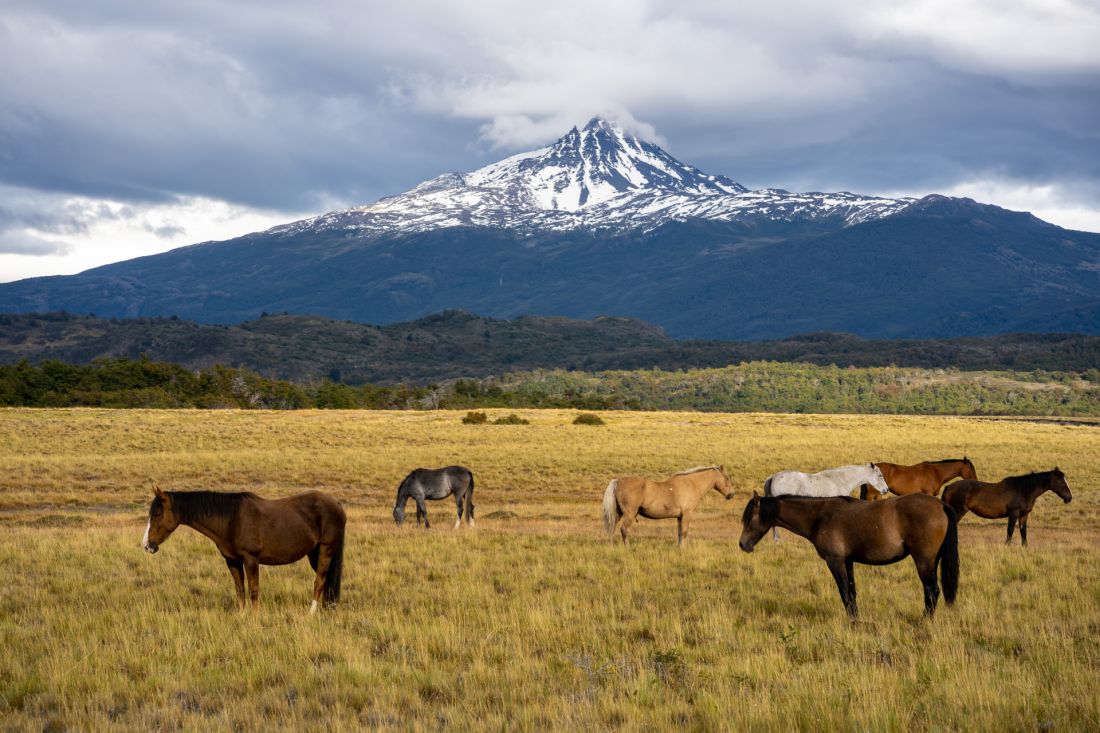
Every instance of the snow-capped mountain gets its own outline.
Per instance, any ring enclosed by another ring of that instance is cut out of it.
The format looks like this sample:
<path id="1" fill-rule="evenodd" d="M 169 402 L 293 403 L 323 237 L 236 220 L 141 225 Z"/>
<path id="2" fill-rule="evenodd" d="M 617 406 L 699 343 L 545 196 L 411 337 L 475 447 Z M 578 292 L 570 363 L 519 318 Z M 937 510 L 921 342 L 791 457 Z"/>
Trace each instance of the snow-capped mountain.
<path id="1" fill-rule="evenodd" d="M 368 205 L 324 215 L 276 229 L 287 232 L 329 228 L 379 232 L 420 232 L 456 226 L 479 226 L 519 230 L 559 231 L 582 228 L 607 231 L 650 231 L 670 221 L 697 219 L 732 221 L 759 219 L 788 221 L 832 219 L 848 225 L 884 218 L 909 206 L 915 200 L 871 197 L 846 193 L 792 193 L 777 189 L 750 190 L 724 176 L 710 175 L 677 160 L 656 145 L 627 132 L 618 124 L 596 117 L 581 130 L 575 127 L 549 147 L 515 155 L 469 173 L 448 173 L 425 182 L 406 192 Z"/>
<path id="2" fill-rule="evenodd" d="M 607 121 L 596 119 L 545 148 L 508 158 L 475 171 L 442 175 L 396 197 L 224 241 L 198 244 L 70 275 L 0 284 L 0 312 L 66 311 L 116 317 L 172 315 L 205 322 L 236 323 L 270 312 L 310 314 L 375 324 L 405 321 L 453 307 L 500 319 L 525 314 L 572 316 L 623 315 L 657 324 L 678 338 L 771 338 L 823 331 L 847 331 L 868 336 L 938 337 L 1024 331 L 1100 332 L 1100 234 L 1066 231 L 1026 214 L 962 199 L 931 195 L 918 200 L 747 189 L 730 179 L 701 172 Z M 416 346 L 442 360 L 451 355 L 429 339 Z M 522 343 L 512 343 L 514 361 L 522 356 Z"/>

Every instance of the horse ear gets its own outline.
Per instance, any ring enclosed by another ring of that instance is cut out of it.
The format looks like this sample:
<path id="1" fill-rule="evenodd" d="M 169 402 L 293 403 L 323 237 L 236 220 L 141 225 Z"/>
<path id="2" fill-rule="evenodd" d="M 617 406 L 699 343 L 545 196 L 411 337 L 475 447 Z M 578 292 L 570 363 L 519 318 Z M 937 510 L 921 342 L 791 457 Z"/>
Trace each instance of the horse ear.
<path id="1" fill-rule="evenodd" d="M 161 500 L 165 505 L 170 505 L 171 501 L 169 495 L 161 490 L 156 484 L 154 487 L 155 496 Z"/>
<path id="2" fill-rule="evenodd" d="M 756 501 L 760 499 L 760 497 L 756 490 L 754 490 L 753 493 L 753 500 Z"/>

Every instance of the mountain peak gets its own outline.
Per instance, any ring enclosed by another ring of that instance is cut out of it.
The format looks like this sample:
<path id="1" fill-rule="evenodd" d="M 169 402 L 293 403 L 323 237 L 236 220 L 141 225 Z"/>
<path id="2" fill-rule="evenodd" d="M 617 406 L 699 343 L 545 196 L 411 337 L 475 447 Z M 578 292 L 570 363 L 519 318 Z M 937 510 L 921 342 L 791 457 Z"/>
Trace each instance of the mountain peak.
<path id="1" fill-rule="evenodd" d="M 911 204 L 911 199 L 887 199 L 844 193 L 793 194 L 779 189 L 751 191 L 725 176 L 708 174 L 673 157 L 656 143 L 643 139 L 614 120 L 595 115 L 582 127 L 575 126 L 547 147 L 518 154 L 471 172 L 445 174 L 420 184 L 410 191 L 346 212 L 335 212 L 312 220 L 321 226 L 339 226 L 378 231 L 420 231 L 459 226 L 474 226 L 535 231 L 576 229 L 652 230 L 666 222 L 699 219 L 723 221 L 756 219 L 785 221 L 837 219 L 847 225 L 891 215 Z"/>

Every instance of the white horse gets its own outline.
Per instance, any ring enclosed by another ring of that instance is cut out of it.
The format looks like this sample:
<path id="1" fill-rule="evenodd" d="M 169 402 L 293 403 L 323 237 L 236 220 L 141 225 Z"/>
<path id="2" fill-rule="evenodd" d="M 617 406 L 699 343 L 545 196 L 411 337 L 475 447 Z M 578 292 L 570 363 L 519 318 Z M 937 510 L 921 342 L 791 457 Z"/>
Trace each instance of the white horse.
<path id="1" fill-rule="evenodd" d="M 888 495 L 889 488 L 881 471 L 874 463 L 844 466 L 825 470 L 811 474 L 790 470 L 780 471 L 768 477 L 764 483 L 764 496 L 791 495 L 813 497 L 824 497 L 847 496 L 855 489 L 866 483 L 879 491 L 882 496 Z M 777 542 L 779 537 L 778 528 L 773 528 L 773 537 Z"/>

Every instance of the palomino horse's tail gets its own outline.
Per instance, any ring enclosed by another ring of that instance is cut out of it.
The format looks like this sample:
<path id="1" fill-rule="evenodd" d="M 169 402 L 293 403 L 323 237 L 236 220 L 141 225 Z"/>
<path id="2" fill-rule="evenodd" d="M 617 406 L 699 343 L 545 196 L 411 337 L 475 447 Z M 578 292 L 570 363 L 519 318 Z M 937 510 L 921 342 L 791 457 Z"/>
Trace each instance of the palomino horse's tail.
<path id="1" fill-rule="evenodd" d="M 618 479 L 612 479 L 608 485 L 603 498 L 603 517 L 605 530 L 609 538 L 613 537 L 615 526 L 622 515 L 617 499 L 616 494 L 618 483 Z"/>
<path id="2" fill-rule="evenodd" d="M 465 507 L 467 526 L 473 526 L 474 522 L 474 506 L 473 502 L 474 478 L 472 472 L 468 472 L 469 478 L 469 483 L 465 497 Z"/>
<path id="3" fill-rule="evenodd" d="M 939 552 L 941 564 L 941 582 L 944 598 L 947 604 L 952 604 L 955 600 L 958 586 L 959 572 L 958 535 L 957 529 L 958 521 L 956 513 L 953 508 L 945 504 L 943 508 L 948 519 L 948 528 Z"/>
<path id="4" fill-rule="evenodd" d="M 339 600 L 341 589 L 342 571 L 344 548 L 344 529 L 341 528 L 340 535 L 333 548 L 325 579 L 323 599 L 323 605 L 328 606 L 335 605 Z"/>

